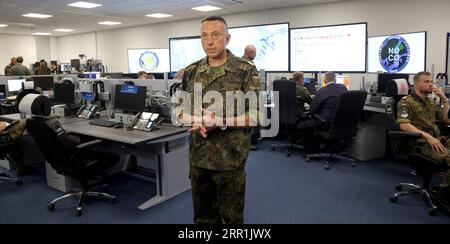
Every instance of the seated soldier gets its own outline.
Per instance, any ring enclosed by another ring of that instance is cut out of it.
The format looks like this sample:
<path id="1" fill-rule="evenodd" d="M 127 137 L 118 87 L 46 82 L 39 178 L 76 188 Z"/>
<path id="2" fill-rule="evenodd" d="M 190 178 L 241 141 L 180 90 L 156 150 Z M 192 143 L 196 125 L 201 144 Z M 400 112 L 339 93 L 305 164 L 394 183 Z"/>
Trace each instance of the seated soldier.
<path id="1" fill-rule="evenodd" d="M 17 120 L 10 124 L 5 122 L 0 122 L 0 145 L 9 144 L 13 143 L 18 141 L 24 132 L 26 128 L 26 120 Z M 28 170 L 23 161 L 22 156 L 20 152 L 12 152 L 11 155 L 13 159 L 16 163 L 16 172 L 18 176 L 25 174 L 27 170 Z"/>
<path id="2" fill-rule="evenodd" d="M 398 103 L 397 108 L 398 117 L 397 121 L 402 131 L 418 133 L 422 134 L 422 138 L 412 142 L 410 149 L 413 152 L 418 152 L 432 159 L 450 167 L 450 155 L 448 150 L 450 149 L 450 139 L 441 135 L 440 131 L 436 123 L 437 119 L 450 125 L 450 120 L 448 117 L 449 106 L 448 99 L 442 91 L 433 85 L 433 78 L 429 72 L 420 72 L 414 78 L 414 87 L 415 91 L 414 95 L 406 96 Z M 450 180 L 450 168 L 439 193 L 439 198 L 448 205 L 450 205 L 450 192 L 449 188 Z M 441 100 L 442 105 L 437 106 L 431 99 L 426 96 L 434 92 Z"/>

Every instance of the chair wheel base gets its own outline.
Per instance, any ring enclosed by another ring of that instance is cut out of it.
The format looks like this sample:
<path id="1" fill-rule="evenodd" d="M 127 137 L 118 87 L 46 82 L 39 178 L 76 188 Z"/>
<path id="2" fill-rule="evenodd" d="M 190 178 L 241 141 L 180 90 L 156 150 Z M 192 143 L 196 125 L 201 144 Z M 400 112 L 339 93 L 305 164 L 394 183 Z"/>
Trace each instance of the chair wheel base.
<path id="1" fill-rule="evenodd" d="M 23 185 L 23 180 L 18 179 L 17 181 L 16 179 L 16 185 L 20 186 Z"/>
<path id="2" fill-rule="evenodd" d="M 428 210 L 428 214 L 431 216 L 436 216 L 437 212 L 437 209 L 435 208 L 431 208 Z"/>
<path id="3" fill-rule="evenodd" d="M 82 208 L 80 208 L 78 207 L 75 212 L 75 216 L 77 217 L 81 217 L 82 215 Z"/>
<path id="4" fill-rule="evenodd" d="M 398 201 L 398 197 L 393 196 L 393 197 L 390 198 L 390 202 L 395 203 L 399 202 Z"/>
<path id="5" fill-rule="evenodd" d="M 399 192 L 403 191 L 403 187 L 400 185 L 399 185 L 395 187 L 395 190 Z"/>
<path id="6" fill-rule="evenodd" d="M 47 206 L 47 210 L 50 211 L 54 211 L 55 209 L 55 204 L 48 204 Z"/>

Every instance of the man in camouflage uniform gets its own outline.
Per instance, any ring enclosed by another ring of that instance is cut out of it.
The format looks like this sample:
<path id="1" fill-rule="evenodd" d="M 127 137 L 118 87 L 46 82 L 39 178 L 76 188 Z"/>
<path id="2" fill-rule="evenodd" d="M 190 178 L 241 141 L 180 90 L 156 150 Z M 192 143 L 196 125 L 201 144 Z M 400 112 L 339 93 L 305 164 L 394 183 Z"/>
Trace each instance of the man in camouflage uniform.
<path id="1" fill-rule="evenodd" d="M 200 125 L 193 125 L 190 131 L 192 135 L 190 141 L 190 176 L 192 188 L 194 212 L 194 222 L 198 224 L 218 224 L 224 222 L 228 224 L 242 224 L 245 198 L 245 186 L 246 182 L 245 163 L 249 154 L 250 140 L 250 119 L 257 121 L 257 112 L 246 106 L 244 115 L 235 113 L 235 117 L 225 118 L 227 126 L 204 125 L 205 117 L 199 118 L 204 123 Z M 207 56 L 203 59 L 187 67 L 183 78 L 183 89 L 191 94 L 191 98 L 194 94 L 194 83 L 201 83 L 204 96 L 207 91 L 217 91 L 223 95 L 225 105 L 225 92 L 230 91 L 241 91 L 245 93 L 252 91 L 258 92 L 259 86 L 259 77 L 255 68 L 251 63 L 241 58 L 236 57 L 225 48 L 230 39 L 226 22 L 222 17 L 214 16 L 203 19 L 201 26 L 201 36 L 203 48 Z M 184 112 L 181 117 L 182 123 L 192 124 L 196 117 Z M 209 104 L 202 104 L 203 112 L 208 114 Z M 245 122 L 245 127 L 232 126 L 240 122 Z"/>
<path id="2" fill-rule="evenodd" d="M 13 143 L 18 141 L 24 132 L 26 128 L 26 119 L 21 119 L 23 120 L 18 120 L 14 122 L 9 125 L 4 122 L 0 122 L 0 145 L 9 144 Z M 18 176 L 24 175 L 27 168 L 24 163 L 22 156 L 20 152 L 11 152 L 11 155 L 16 164 L 16 172 Z"/>
<path id="3" fill-rule="evenodd" d="M 302 114 L 305 112 L 305 103 L 309 104 L 310 105 L 312 101 L 312 99 L 308 91 L 304 86 L 304 73 L 300 72 L 295 72 L 293 75 L 293 79 L 296 84 L 297 84 L 296 89 L 297 111 L 297 118 Z"/>
<path id="4" fill-rule="evenodd" d="M 9 76 L 11 75 L 11 71 L 12 67 L 16 64 L 16 59 L 15 57 L 11 58 L 10 63 L 10 64 L 7 65 L 4 70 L 5 76 Z"/>
<path id="5" fill-rule="evenodd" d="M 450 141 L 447 137 L 441 136 L 439 128 L 436 124 L 436 119 L 444 122 L 450 124 L 448 116 L 449 107 L 448 99 L 442 91 L 433 85 L 432 77 L 429 72 L 419 72 L 414 78 L 415 90 L 415 94 L 403 98 L 397 105 L 397 122 L 400 126 L 401 130 L 408 132 L 422 133 L 423 138 L 412 143 L 411 148 L 411 152 L 418 152 L 430 158 L 450 166 L 450 155 L 448 149 L 450 149 Z M 442 192 L 441 196 L 446 195 L 446 199 L 448 200 L 450 177 L 450 169 L 443 184 Z M 442 106 L 437 106 L 427 95 L 433 92 L 441 99 Z"/>

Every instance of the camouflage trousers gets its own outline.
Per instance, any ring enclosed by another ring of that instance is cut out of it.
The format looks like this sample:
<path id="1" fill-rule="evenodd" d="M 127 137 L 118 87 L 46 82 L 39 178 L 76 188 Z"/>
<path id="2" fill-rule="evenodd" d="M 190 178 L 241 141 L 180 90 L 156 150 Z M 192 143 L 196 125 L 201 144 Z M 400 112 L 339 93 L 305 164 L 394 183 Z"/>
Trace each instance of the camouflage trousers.
<path id="1" fill-rule="evenodd" d="M 224 223 L 229 224 L 244 224 L 243 216 L 245 200 L 245 194 L 246 174 L 244 169 L 229 171 L 216 171 L 190 166 L 190 175 L 192 190 L 192 194 L 194 210 L 194 223 L 199 224 L 220 224 Z"/>
<path id="2" fill-rule="evenodd" d="M 425 139 L 419 140 L 419 142 L 412 148 L 418 152 L 434 160 L 443 163 L 441 164 L 446 164 L 449 168 L 447 171 L 447 177 L 445 180 L 444 185 L 449 186 L 450 184 L 450 139 L 442 136 L 438 138 L 444 146 L 445 147 L 449 150 L 448 153 L 443 153 L 435 152 L 429 143 L 427 143 Z"/>

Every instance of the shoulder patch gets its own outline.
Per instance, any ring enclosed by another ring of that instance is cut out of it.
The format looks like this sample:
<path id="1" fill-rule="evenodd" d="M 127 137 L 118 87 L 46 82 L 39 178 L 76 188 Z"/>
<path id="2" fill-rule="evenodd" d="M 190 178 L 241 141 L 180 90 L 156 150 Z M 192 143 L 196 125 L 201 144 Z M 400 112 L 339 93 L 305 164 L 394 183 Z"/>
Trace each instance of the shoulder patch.
<path id="1" fill-rule="evenodd" d="M 408 106 L 404 105 L 401 105 L 399 109 L 399 117 L 404 119 L 409 118 L 410 111 L 409 110 Z"/>

